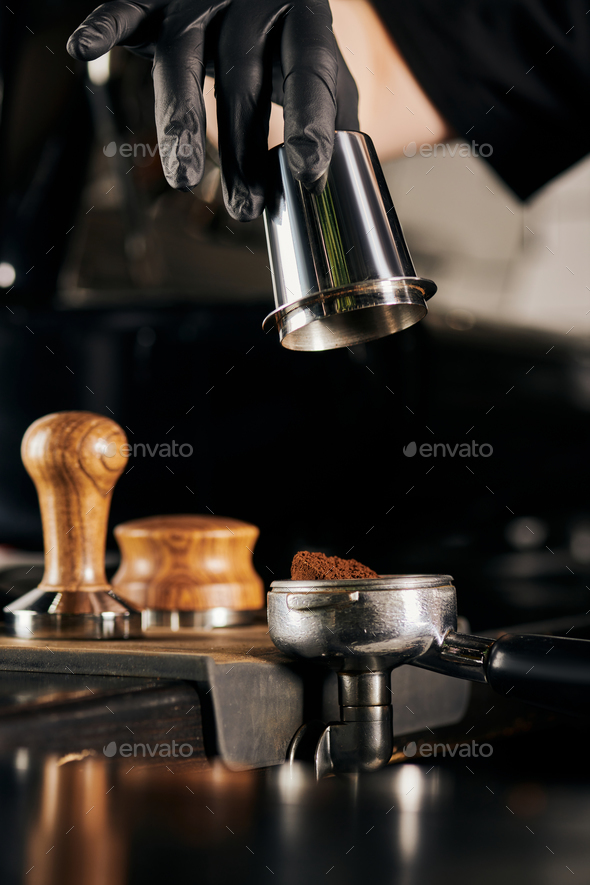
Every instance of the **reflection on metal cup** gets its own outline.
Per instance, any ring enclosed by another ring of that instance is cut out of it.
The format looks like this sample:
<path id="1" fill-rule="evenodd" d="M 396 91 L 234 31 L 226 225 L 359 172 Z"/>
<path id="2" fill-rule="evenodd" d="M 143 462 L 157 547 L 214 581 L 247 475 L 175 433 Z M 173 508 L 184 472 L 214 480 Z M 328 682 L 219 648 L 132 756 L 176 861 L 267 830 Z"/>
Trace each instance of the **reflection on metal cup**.
<path id="1" fill-rule="evenodd" d="M 264 217 L 276 309 L 264 320 L 264 330 L 276 325 L 282 345 L 290 350 L 322 351 L 373 340 L 409 327 L 423 318 L 427 312 L 426 302 L 437 290 L 432 281 L 417 277 L 372 141 L 363 132 L 339 131 L 335 134 L 334 152 L 324 188 L 319 194 L 312 193 L 293 177 L 288 165 L 285 146 L 281 145 L 270 152 L 271 171 L 268 197 Z"/>

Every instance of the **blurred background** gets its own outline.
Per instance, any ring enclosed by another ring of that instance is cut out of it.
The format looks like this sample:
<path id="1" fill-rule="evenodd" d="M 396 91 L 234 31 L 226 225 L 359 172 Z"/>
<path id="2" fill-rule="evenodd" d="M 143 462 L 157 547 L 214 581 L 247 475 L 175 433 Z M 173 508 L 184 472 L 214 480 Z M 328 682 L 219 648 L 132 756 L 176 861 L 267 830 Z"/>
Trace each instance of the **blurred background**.
<path id="1" fill-rule="evenodd" d="M 405 157 L 385 167 L 391 193 L 419 274 L 434 279 L 439 287 L 426 320 L 413 329 L 369 345 L 316 355 L 283 351 L 274 331 L 265 336 L 260 325 L 273 306 L 262 221 L 240 226 L 223 209 L 214 149 L 202 184 L 191 193 L 173 192 L 164 181 L 156 146 L 150 64 L 121 50 L 89 66 L 74 62 L 65 51 L 66 38 L 94 4 L 47 0 L 5 7 L 0 13 L 1 114 L 0 119 L 0 508 L 0 594 L 17 593 L 13 565 L 31 563 L 30 586 L 41 576 L 42 536 L 35 491 L 20 461 L 20 440 L 30 422 L 52 410 L 85 409 L 109 415 L 126 429 L 131 445 L 189 444 L 190 457 L 134 456 L 115 491 L 110 524 L 157 513 L 211 512 L 252 521 L 262 529 L 254 560 L 265 581 L 287 576 L 292 556 L 300 548 L 352 556 L 383 572 L 444 572 L 457 578 L 460 609 L 475 630 L 587 612 L 590 608 L 590 506 L 587 493 L 590 420 L 590 254 L 590 161 L 575 167 L 523 206 L 480 159 L 446 155 Z M 437 443 L 436 455 L 421 455 L 420 446 Z"/>

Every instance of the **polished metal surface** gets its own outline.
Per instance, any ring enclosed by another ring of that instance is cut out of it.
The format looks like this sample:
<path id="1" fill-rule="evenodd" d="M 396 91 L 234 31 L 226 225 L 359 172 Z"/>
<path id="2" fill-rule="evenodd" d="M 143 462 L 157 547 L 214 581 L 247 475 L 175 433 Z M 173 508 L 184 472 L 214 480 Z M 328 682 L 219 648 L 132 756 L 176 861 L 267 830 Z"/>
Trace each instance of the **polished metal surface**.
<path id="1" fill-rule="evenodd" d="M 329 723 L 318 741 L 314 755 L 315 774 L 319 779 L 330 773 L 373 771 L 387 764 L 391 758 L 393 747 L 393 721 L 392 694 L 390 686 L 390 669 L 338 673 L 340 714 L 340 722 Z"/>
<path id="2" fill-rule="evenodd" d="M 198 611 L 170 611 L 154 609 L 148 609 L 141 612 L 142 630 L 164 629 L 174 632 L 181 630 L 204 630 L 236 626 L 250 625 L 258 612 L 247 610 L 236 610 L 223 607 L 217 607 L 208 610 Z"/>
<path id="3" fill-rule="evenodd" d="M 391 758 L 393 747 L 393 731 L 392 706 L 388 705 L 379 707 L 354 707 L 342 708 L 341 721 L 327 725 L 319 738 L 314 755 L 314 765 L 316 777 L 321 778 L 329 774 L 370 772 L 378 770 L 387 764 Z"/>
<path id="4" fill-rule="evenodd" d="M 271 183 L 264 218 L 276 309 L 263 321 L 265 330 L 276 325 L 281 343 L 288 349 L 308 351 L 327 350 L 376 339 L 408 327 L 422 319 L 427 313 L 426 301 L 437 291 L 435 283 L 417 277 L 371 138 L 360 132 L 338 131 L 335 136 L 334 151 L 325 186 L 320 195 L 313 194 L 293 178 L 287 162 L 285 149 L 282 145 L 270 151 Z"/>
<path id="5" fill-rule="evenodd" d="M 10 635 L 23 639 L 42 638 L 113 639 L 125 639 L 142 635 L 141 615 L 111 591 L 97 591 L 63 592 L 47 591 L 38 588 L 30 591 L 4 608 L 5 631 Z"/>
<path id="6" fill-rule="evenodd" d="M 509 694 L 534 669 L 537 675 L 529 678 L 514 693 L 521 701 L 571 715 L 587 716 L 587 686 L 590 682 L 590 641 L 531 635 L 503 635 L 496 639 L 457 633 L 455 588 L 450 576 L 386 576 L 366 581 L 273 582 L 268 599 L 269 634 L 277 646 L 287 654 L 320 662 L 337 671 L 339 681 L 340 723 L 330 723 L 318 739 L 315 755 L 316 774 L 321 776 L 332 771 L 368 771 L 386 763 L 387 749 L 392 743 L 390 703 L 384 695 L 390 670 L 405 663 L 461 679 L 489 684 L 499 694 Z M 552 650 L 554 654 L 547 665 L 546 655 Z"/>
<path id="7" fill-rule="evenodd" d="M 563 728 L 495 742 L 491 758 L 412 758 L 367 777 L 331 777 L 317 784 L 310 767 L 302 763 L 236 773 L 213 759 L 206 768 L 194 760 L 106 757 L 101 753 L 81 757 L 73 740 L 70 758 L 23 748 L 0 755 L 5 825 L 0 830 L 0 881 L 5 885 L 155 885 L 196 881 L 218 885 L 298 885 L 374 883 L 378 885 L 463 885 L 558 885 L 590 882 L 587 820 L 590 813 L 590 762 L 585 752 L 556 752 L 563 741 L 583 741 L 583 732 L 567 732 Z M 139 733 L 131 742 L 149 739 Z M 114 738 L 105 730 L 104 743 Z"/>
<path id="8" fill-rule="evenodd" d="M 315 660 L 339 670 L 384 669 L 411 662 L 434 646 L 439 647 L 447 633 L 456 629 L 456 596 L 452 578 L 448 576 L 394 576 L 377 579 L 340 581 L 274 581 L 268 596 L 268 620 L 271 638 L 280 650 L 290 656 Z"/>
<path id="9" fill-rule="evenodd" d="M 195 881 L 217 885 L 363 885 L 466 885 L 577 885 L 590 881 L 587 820 L 590 814 L 590 760 L 584 750 L 563 752 L 563 743 L 584 745 L 584 733 L 565 731 L 564 726 L 495 742 L 491 758 L 442 757 L 405 759 L 368 777 L 331 777 L 317 784 L 311 767 L 301 763 L 250 771 L 230 771 L 221 761 L 211 760 L 206 768 L 194 760 L 106 757 L 100 748 L 96 755 L 64 757 L 22 749 L 0 754 L 4 818 L 0 833 L 0 881 L 5 885 L 157 885 Z M 145 734 L 127 735 L 131 742 L 153 740 Z M 105 730 L 104 743 L 118 737 Z M 80 746 L 73 740 L 69 752 L 74 754 Z"/>
<path id="10" fill-rule="evenodd" d="M 342 672 L 338 674 L 339 698 L 340 705 L 344 707 L 353 706 L 369 706 L 390 705 L 392 695 L 390 685 L 389 672 L 382 670 L 357 673 Z"/>
<path id="11" fill-rule="evenodd" d="M 329 581 L 274 581 L 267 601 L 269 631 L 274 644 L 286 654 L 323 663 L 338 671 L 340 721 L 329 723 L 318 736 L 313 755 L 316 776 L 320 778 L 330 773 L 372 771 L 388 764 L 393 748 L 393 711 L 391 703 L 390 673 L 392 668 L 412 661 L 433 649 L 439 649 L 449 633 L 456 630 L 456 597 L 452 577 L 443 575 L 394 575 L 368 580 Z M 298 753 L 318 731 L 317 726 L 296 733 L 287 758 L 298 759 Z"/>
<path id="12" fill-rule="evenodd" d="M 442 673 L 455 677 L 483 683 L 487 681 L 484 666 L 487 654 L 494 643 L 494 639 L 462 634 L 450 631 L 445 637 L 441 646 L 431 650 L 411 663 L 416 666 Z"/>
<path id="13" fill-rule="evenodd" d="M 318 779 L 332 773 L 357 773 L 376 770 L 389 763 L 393 748 L 393 711 L 391 703 L 392 694 L 389 684 L 389 671 L 380 670 L 372 672 L 338 673 L 340 712 L 340 721 L 326 724 L 315 719 L 299 728 L 292 740 L 287 753 L 287 761 L 292 764 L 301 761 L 312 762 Z"/>
<path id="14" fill-rule="evenodd" d="M 303 351 L 320 351 L 339 348 L 377 339 L 404 329 L 423 319 L 427 312 L 425 301 L 425 286 L 405 280 L 392 280 L 348 287 L 323 293 L 316 293 L 295 303 L 277 309 L 265 319 L 263 327 L 267 331 L 273 321 L 278 331 L 281 342 L 288 349 Z"/>

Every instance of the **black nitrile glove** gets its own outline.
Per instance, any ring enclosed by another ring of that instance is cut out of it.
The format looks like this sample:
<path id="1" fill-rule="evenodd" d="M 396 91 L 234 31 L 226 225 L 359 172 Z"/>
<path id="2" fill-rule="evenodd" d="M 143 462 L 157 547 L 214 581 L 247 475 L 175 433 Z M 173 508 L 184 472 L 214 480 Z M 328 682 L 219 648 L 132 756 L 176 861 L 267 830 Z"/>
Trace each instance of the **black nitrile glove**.
<path id="1" fill-rule="evenodd" d="M 191 187 L 199 183 L 204 170 L 206 126 L 203 86 L 207 62 L 214 62 L 222 179 L 226 206 L 234 219 L 248 221 L 260 215 L 264 206 L 265 172 L 267 165 L 267 141 L 271 99 L 283 103 L 287 157 L 294 176 L 311 189 L 321 181 L 331 159 L 335 128 L 358 129 L 357 88 L 336 44 L 328 0 L 110 0 L 91 13 L 68 40 L 68 53 L 80 60 L 93 60 L 120 44 L 153 61 L 156 123 L 162 163 L 168 183 L 177 188 Z"/>

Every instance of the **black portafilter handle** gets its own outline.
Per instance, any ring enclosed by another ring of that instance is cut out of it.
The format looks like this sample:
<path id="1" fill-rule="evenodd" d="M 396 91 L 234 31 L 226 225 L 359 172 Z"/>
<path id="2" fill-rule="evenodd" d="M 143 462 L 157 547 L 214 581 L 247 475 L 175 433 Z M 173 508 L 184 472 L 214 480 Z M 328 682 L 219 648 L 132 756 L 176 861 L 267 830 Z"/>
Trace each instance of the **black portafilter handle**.
<path id="1" fill-rule="evenodd" d="M 579 639 L 530 634 L 525 635 L 505 634 L 494 642 L 487 653 L 484 666 L 488 683 L 492 689 L 502 695 L 559 713 L 590 718 L 590 641 Z"/>

